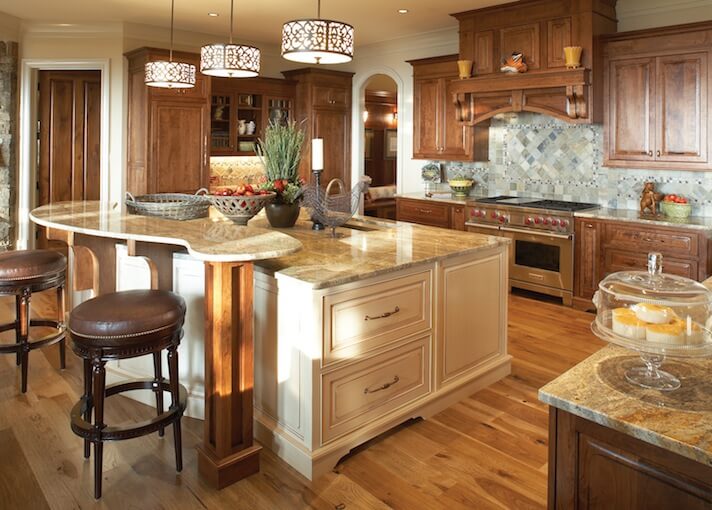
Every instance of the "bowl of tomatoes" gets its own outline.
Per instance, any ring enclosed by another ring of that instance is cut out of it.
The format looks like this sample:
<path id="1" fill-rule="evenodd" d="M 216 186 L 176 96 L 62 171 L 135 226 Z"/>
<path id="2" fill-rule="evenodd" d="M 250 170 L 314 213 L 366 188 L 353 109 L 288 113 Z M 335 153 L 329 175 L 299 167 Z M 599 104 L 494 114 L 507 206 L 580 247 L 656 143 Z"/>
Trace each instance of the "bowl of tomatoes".
<path id="1" fill-rule="evenodd" d="M 665 196 L 661 204 L 661 210 L 667 217 L 678 219 L 684 219 L 690 217 L 692 208 L 688 201 L 688 199 L 682 196 L 673 194 L 670 194 Z"/>
<path id="2" fill-rule="evenodd" d="M 234 222 L 239 225 L 246 225 L 249 220 L 259 213 L 264 206 L 275 198 L 276 194 L 271 191 L 256 189 L 250 183 L 232 188 L 224 188 L 213 193 L 210 197 L 212 205 L 223 215 Z"/>

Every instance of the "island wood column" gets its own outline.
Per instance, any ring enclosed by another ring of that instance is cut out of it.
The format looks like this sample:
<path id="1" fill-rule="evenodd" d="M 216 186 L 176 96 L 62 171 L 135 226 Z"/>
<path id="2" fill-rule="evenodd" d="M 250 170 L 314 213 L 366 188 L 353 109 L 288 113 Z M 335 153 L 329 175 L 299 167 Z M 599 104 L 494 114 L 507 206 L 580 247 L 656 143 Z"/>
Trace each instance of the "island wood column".
<path id="1" fill-rule="evenodd" d="M 253 385 L 254 381 L 253 330 L 253 263 L 227 263 L 205 262 L 205 415 L 203 444 L 198 447 L 198 469 L 203 478 L 216 488 L 222 488 L 259 471 L 259 452 L 262 448 L 253 442 Z"/>

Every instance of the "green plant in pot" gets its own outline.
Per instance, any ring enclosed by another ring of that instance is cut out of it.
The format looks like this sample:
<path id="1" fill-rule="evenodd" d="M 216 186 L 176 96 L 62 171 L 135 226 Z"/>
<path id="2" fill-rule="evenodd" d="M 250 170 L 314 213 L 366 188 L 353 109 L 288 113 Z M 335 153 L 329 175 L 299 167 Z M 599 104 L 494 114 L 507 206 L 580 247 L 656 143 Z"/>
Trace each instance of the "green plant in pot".
<path id="1" fill-rule="evenodd" d="M 303 192 L 304 181 L 299 177 L 299 167 L 304 139 L 304 133 L 293 120 L 287 123 L 271 122 L 266 129 L 264 139 L 259 139 L 257 149 L 258 154 L 265 168 L 266 174 L 266 180 L 258 187 L 277 193 L 274 201 L 265 207 L 268 220 L 273 227 L 282 228 L 294 226 L 299 216 L 301 199 Z"/>

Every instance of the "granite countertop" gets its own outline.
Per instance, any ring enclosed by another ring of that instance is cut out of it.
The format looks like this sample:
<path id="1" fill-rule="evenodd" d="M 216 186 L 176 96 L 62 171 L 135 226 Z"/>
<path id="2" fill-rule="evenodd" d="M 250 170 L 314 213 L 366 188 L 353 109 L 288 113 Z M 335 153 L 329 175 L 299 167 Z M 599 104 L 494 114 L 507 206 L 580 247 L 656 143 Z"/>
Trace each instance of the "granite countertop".
<path id="1" fill-rule="evenodd" d="M 670 392 L 662 392 L 634 386 L 625 380 L 624 371 L 633 364 L 642 364 L 640 357 L 632 351 L 616 346 L 607 346 L 539 390 L 539 399 L 552 406 L 712 467 L 712 359 L 667 360 L 662 367 L 677 376 L 682 384 L 680 389 Z"/>
<path id="2" fill-rule="evenodd" d="M 422 264 L 468 254 L 509 244 L 509 240 L 505 238 L 366 217 L 354 217 L 346 227 L 336 229 L 339 238 L 332 238 L 329 231 L 313 231 L 307 215 L 304 211 L 296 227 L 281 230 L 301 242 L 304 248 L 299 252 L 291 255 L 258 262 L 257 266 L 280 277 L 290 277 L 308 284 L 317 290 L 364 279 Z M 261 215 L 251 220 L 250 225 L 261 227 L 268 225 L 266 218 Z"/>
<path id="3" fill-rule="evenodd" d="M 458 205 L 468 205 L 474 203 L 478 198 L 482 198 L 488 196 L 487 194 L 481 194 L 474 190 L 468 197 L 456 197 L 453 193 L 447 192 L 433 192 L 431 196 L 425 196 L 425 192 L 417 192 L 397 194 L 396 197 L 401 198 L 416 199 L 420 200 L 440 202 Z"/>
<path id="4" fill-rule="evenodd" d="M 698 217 L 694 216 L 684 219 L 679 219 L 669 218 L 661 214 L 660 216 L 654 217 L 647 215 L 641 215 L 638 210 L 630 210 L 602 208 L 594 210 L 576 212 L 574 217 L 609 220 L 643 223 L 647 223 L 660 226 L 679 227 L 709 231 L 712 231 L 712 217 Z"/>
<path id="5" fill-rule="evenodd" d="M 286 234 L 275 230 L 253 226 L 240 227 L 214 213 L 209 218 L 181 221 L 127 214 L 124 207 L 109 208 L 101 207 L 98 201 L 76 201 L 55 203 L 37 208 L 30 213 L 30 218 L 39 225 L 60 230 L 100 237 L 184 246 L 190 255 L 199 260 L 218 262 L 230 262 L 251 261 L 287 255 L 299 251 L 302 247 L 300 242 Z"/>

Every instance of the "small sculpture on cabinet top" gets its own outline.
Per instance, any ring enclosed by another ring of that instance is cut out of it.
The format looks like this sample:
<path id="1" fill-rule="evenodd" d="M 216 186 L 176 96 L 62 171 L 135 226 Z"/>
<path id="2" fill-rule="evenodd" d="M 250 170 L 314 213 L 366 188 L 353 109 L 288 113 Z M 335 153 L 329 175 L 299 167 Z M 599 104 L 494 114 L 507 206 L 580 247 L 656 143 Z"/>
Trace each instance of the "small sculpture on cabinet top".
<path id="1" fill-rule="evenodd" d="M 519 52 L 513 52 L 510 56 L 503 60 L 500 70 L 505 73 L 510 73 L 514 74 L 519 73 L 523 73 L 527 72 L 528 68 L 523 53 Z"/>
<path id="2" fill-rule="evenodd" d="M 646 182 L 641 194 L 640 205 L 640 214 L 650 214 L 657 216 L 658 214 L 658 205 L 663 199 L 665 195 L 662 193 L 655 191 L 655 183 L 651 182 Z M 649 213 L 647 211 L 649 208 Z"/>

